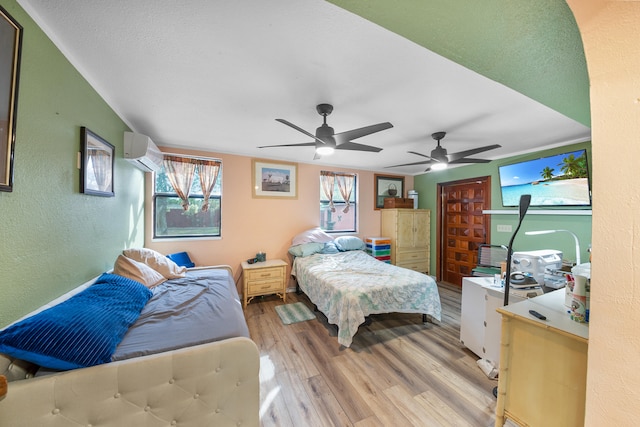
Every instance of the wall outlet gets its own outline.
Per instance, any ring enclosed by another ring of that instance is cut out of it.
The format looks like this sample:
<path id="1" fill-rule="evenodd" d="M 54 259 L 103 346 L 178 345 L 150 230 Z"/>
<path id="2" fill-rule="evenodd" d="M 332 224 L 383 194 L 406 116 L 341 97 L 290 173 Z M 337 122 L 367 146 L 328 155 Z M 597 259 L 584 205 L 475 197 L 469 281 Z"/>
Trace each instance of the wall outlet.
<path id="1" fill-rule="evenodd" d="M 497 231 L 500 232 L 512 232 L 512 225 L 508 225 L 500 224 L 498 225 L 497 226 Z"/>

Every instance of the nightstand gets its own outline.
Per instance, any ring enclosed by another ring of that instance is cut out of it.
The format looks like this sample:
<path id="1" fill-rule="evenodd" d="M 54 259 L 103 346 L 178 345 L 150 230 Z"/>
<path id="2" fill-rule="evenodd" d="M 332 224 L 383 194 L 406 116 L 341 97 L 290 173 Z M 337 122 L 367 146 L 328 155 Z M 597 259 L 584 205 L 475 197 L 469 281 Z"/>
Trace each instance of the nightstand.
<path id="1" fill-rule="evenodd" d="M 287 262 L 278 259 L 250 264 L 244 260 L 241 264 L 243 271 L 243 283 L 244 287 L 243 296 L 243 306 L 245 309 L 247 305 L 254 297 L 262 295 L 276 294 L 282 298 L 286 303 L 286 272 Z"/>

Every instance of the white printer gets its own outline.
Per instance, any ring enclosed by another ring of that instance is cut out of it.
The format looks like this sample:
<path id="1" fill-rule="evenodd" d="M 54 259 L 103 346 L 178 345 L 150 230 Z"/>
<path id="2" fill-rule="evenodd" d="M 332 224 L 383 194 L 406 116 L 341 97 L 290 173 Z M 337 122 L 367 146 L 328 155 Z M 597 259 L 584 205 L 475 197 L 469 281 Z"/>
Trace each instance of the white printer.
<path id="1" fill-rule="evenodd" d="M 511 272 L 521 272 L 530 274 L 536 281 L 540 285 L 556 288 L 552 272 L 559 271 L 562 267 L 562 260 L 563 252 L 555 250 L 539 250 L 533 251 L 514 252 L 512 255 Z"/>

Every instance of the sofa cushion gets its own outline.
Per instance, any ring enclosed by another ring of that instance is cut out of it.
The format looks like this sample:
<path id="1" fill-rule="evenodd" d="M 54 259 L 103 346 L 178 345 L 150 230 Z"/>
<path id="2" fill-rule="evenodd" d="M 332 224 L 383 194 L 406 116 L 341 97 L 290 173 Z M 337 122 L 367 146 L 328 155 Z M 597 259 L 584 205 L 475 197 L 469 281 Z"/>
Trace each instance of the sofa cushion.
<path id="1" fill-rule="evenodd" d="M 151 297 L 153 293 L 140 283 L 127 278 L 112 274 L 103 274 L 96 281 L 94 285 L 57 305 L 12 325 L 0 332 L 0 352 L 16 358 L 25 360 L 47 368 L 65 370 L 90 366 L 110 362 L 112 355 L 128 329 L 138 318 L 142 309 Z"/>

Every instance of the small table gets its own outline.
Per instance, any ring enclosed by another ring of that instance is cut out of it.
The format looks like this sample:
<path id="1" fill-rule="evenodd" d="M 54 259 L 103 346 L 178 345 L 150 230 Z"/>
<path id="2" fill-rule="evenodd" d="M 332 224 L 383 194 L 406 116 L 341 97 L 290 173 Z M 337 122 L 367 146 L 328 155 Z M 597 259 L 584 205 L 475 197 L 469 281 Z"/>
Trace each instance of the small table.
<path id="1" fill-rule="evenodd" d="M 250 264 L 244 260 L 241 264 L 243 271 L 243 283 L 244 287 L 243 296 L 243 308 L 246 308 L 247 305 L 254 297 L 262 295 L 276 294 L 282 298 L 286 303 L 286 268 L 288 264 L 284 261 L 279 259 L 275 259 Z"/>

